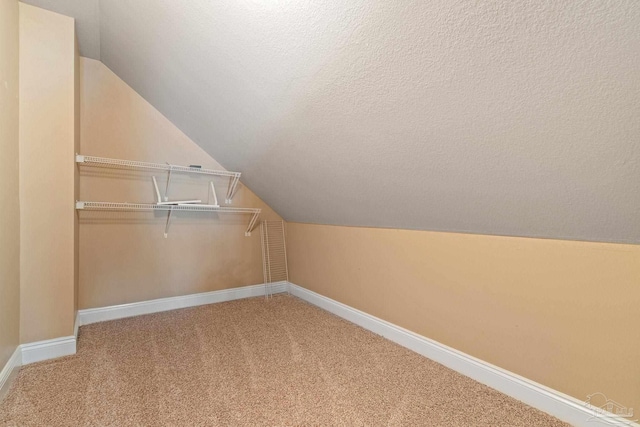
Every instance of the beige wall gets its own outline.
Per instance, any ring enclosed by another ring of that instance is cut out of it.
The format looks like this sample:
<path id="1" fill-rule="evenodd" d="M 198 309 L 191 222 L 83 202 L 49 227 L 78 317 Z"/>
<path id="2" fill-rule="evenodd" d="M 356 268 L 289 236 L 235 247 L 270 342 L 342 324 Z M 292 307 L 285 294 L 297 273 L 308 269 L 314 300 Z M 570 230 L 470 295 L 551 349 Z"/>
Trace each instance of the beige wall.
<path id="1" fill-rule="evenodd" d="M 18 5 L 17 0 L 0 0 L 0 370 L 2 369 L 19 343 L 19 309 L 20 273 L 19 266 L 20 244 L 19 187 L 19 168 L 18 121 L 19 115 L 18 86 L 19 82 L 18 69 L 19 60 Z"/>
<path id="2" fill-rule="evenodd" d="M 72 335 L 74 323 L 74 199 L 75 89 L 75 36 L 73 19 L 31 6 L 20 3 L 20 187 L 21 293 L 20 297 L 21 317 L 20 335 L 22 343 Z"/>
<path id="3" fill-rule="evenodd" d="M 287 228 L 290 280 L 294 283 L 381 318 L 582 400 L 590 393 L 598 391 L 628 407 L 640 408 L 640 328 L 640 246 L 389 229 L 359 228 L 288 223 Z"/>
<path id="4" fill-rule="evenodd" d="M 80 271 L 79 308 L 87 308 L 105 306 L 263 283 L 259 232 L 245 238 L 244 232 L 249 220 L 249 215 L 191 213 L 174 215 L 167 239 L 163 238 L 167 213 L 111 213 L 81 211 L 80 216 Z M 81 58 L 82 133 L 81 152 L 88 155 L 183 165 L 197 164 L 210 168 L 222 167 L 99 61 Z M 112 169 L 81 167 L 80 191 L 82 201 L 154 202 L 152 174 Z M 192 176 L 174 175 L 170 195 L 171 199 L 196 198 L 206 201 L 208 180 Z M 263 208 L 260 220 L 281 218 L 245 187 L 240 187 L 232 206 Z M 227 181 L 215 179 L 218 196 L 223 202 Z M 162 191 L 166 181 L 166 173 L 156 173 Z"/>

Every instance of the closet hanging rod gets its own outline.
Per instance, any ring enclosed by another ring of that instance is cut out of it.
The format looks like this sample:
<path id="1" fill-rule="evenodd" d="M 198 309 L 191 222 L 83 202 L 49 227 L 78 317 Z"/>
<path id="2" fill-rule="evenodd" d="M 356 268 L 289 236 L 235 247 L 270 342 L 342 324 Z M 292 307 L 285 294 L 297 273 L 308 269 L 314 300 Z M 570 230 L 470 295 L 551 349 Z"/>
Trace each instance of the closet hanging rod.
<path id="1" fill-rule="evenodd" d="M 76 162 L 80 164 L 84 164 L 88 166 L 109 167 L 136 169 L 157 170 L 172 172 L 179 172 L 195 174 L 221 176 L 234 178 L 236 182 L 242 174 L 237 172 L 218 170 L 200 168 L 176 165 L 145 162 L 129 160 L 117 159 L 108 158 L 76 154 Z"/>

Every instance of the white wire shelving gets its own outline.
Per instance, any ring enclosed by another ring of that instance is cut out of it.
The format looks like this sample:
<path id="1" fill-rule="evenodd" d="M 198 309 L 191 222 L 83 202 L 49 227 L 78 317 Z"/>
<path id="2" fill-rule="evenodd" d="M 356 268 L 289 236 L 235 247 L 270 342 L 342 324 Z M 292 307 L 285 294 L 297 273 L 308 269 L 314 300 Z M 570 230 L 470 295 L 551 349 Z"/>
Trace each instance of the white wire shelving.
<path id="1" fill-rule="evenodd" d="M 283 221 L 262 221 L 260 228 L 261 234 L 262 253 L 263 263 L 263 272 L 265 287 L 265 296 L 270 297 L 271 293 L 268 285 L 274 283 L 284 281 L 288 281 L 288 266 L 286 253 L 285 230 Z"/>
<path id="2" fill-rule="evenodd" d="M 169 213 L 165 230 L 165 238 L 167 235 L 172 212 L 177 211 L 206 212 L 226 213 L 235 214 L 253 214 L 244 235 L 249 237 L 262 209 L 257 208 L 227 207 L 221 207 L 213 205 L 197 204 L 178 204 L 174 205 L 158 204 L 130 203 L 102 202 L 86 201 L 76 201 L 76 210 L 109 211 L 165 211 Z"/>
<path id="3" fill-rule="evenodd" d="M 229 171 L 208 169 L 194 166 L 183 166 L 170 164 L 152 163 L 139 161 L 108 158 L 76 154 L 76 163 L 88 166 L 112 168 L 138 170 L 164 171 L 168 172 L 167 182 L 165 191 L 164 200 L 168 202 L 168 192 L 172 173 L 174 172 L 203 175 L 214 176 L 228 177 L 229 180 L 225 202 L 230 205 L 236 192 L 241 173 Z"/>
<path id="4" fill-rule="evenodd" d="M 168 171 L 167 181 L 164 196 L 161 195 L 155 175 L 152 177 L 157 203 L 130 203 L 87 201 L 76 201 L 76 210 L 107 211 L 163 211 L 168 212 L 164 236 L 167 237 L 173 211 L 207 212 L 235 214 L 252 214 L 249 223 L 244 236 L 250 236 L 253 229 L 261 212 L 260 208 L 226 207 L 219 206 L 213 181 L 210 182 L 208 187 L 209 199 L 207 204 L 203 204 L 200 200 L 191 200 L 169 201 L 168 195 L 172 172 L 228 177 L 229 180 L 225 202 L 230 205 L 236 192 L 240 176 L 239 172 L 205 169 L 198 166 L 183 166 L 99 157 L 76 154 L 76 163 L 91 166 L 137 170 Z"/>

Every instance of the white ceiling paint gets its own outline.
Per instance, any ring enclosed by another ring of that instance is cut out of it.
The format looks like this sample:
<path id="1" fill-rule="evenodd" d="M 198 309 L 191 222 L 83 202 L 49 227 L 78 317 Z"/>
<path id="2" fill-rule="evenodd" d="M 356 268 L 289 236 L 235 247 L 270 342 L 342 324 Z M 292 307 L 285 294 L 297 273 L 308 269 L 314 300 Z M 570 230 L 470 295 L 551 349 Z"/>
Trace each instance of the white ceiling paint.
<path id="1" fill-rule="evenodd" d="M 316 223 L 420 229 L 617 242 L 640 243 L 640 2 L 634 0 L 528 1 L 348 1 L 238 0 L 229 2 L 157 0 L 100 0 L 100 59 L 225 167 L 243 172 L 243 181 L 287 220 Z"/>

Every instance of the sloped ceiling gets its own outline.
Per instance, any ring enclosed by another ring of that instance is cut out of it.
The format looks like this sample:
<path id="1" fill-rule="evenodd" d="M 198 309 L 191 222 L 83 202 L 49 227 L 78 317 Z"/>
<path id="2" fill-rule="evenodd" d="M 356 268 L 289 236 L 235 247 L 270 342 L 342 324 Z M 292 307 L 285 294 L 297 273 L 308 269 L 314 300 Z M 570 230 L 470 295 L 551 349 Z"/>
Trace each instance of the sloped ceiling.
<path id="1" fill-rule="evenodd" d="M 227 2 L 156 0 L 30 0 L 34 4 L 77 17 L 81 54 L 101 60 L 226 168 L 243 172 L 243 181 L 288 221 L 435 230 L 602 241 L 640 243 L 640 2 L 596 0 L 566 2 L 528 1 L 338 1 L 236 0 Z"/>

